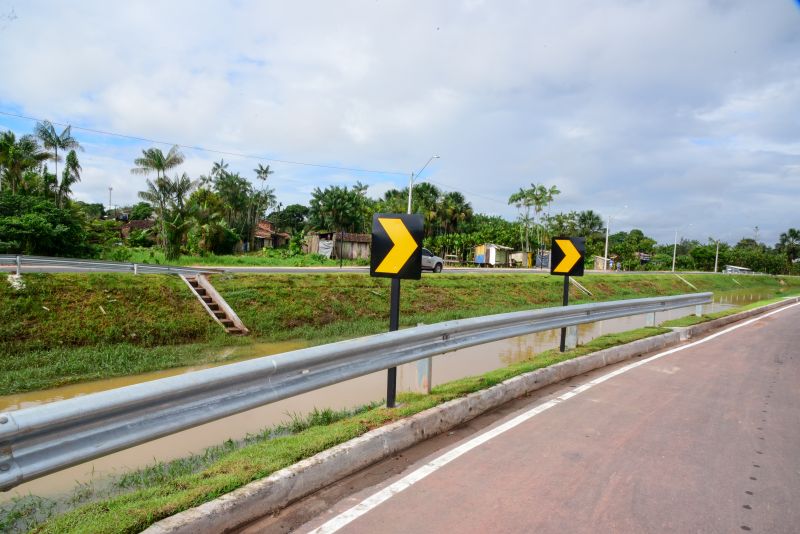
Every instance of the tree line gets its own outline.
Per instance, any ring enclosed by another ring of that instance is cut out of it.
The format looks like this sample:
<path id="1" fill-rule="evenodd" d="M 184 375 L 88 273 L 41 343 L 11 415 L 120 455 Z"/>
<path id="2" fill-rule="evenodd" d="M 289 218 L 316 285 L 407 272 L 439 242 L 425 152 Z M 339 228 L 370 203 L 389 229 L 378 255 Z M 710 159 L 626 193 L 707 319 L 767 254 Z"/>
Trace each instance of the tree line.
<path id="1" fill-rule="evenodd" d="M 125 238 L 125 246 L 154 246 L 162 249 L 169 261 L 182 255 L 229 254 L 255 250 L 259 222 L 269 220 L 276 230 L 291 235 L 293 253 L 297 253 L 307 231 L 369 233 L 373 213 L 405 213 L 408 200 L 408 188 L 388 190 L 380 198 L 370 198 L 367 185 L 315 187 L 308 204 L 279 204 L 273 188 L 266 184 L 275 171 L 260 163 L 249 178 L 231 170 L 224 160 L 213 163 L 208 173 L 195 178 L 178 170 L 186 159 L 176 146 L 164 153 L 160 148 L 147 148 L 133 162 L 131 173 L 145 177 L 138 203 L 109 213 L 101 203 L 89 204 L 72 200 L 72 187 L 80 181 L 82 169 L 77 154 L 83 150 L 68 126 L 58 131 L 51 123 L 37 123 L 32 134 L 18 136 L 10 131 L 0 133 L 0 253 L 16 253 L 123 259 L 120 230 L 124 221 L 140 221 Z M 605 254 L 605 227 L 601 215 L 591 210 L 552 213 L 560 191 L 557 186 L 533 183 L 510 195 L 507 202 L 518 210 L 514 221 L 474 212 L 471 204 L 461 192 L 443 190 L 425 181 L 413 187 L 412 212 L 422 215 L 424 226 L 424 245 L 438 254 L 470 263 L 476 245 L 494 243 L 522 251 L 547 250 L 551 236 L 578 235 L 586 237 L 588 259 Z M 800 231 L 790 227 L 773 247 L 746 237 L 734 245 L 718 243 L 682 240 L 675 248 L 676 269 L 713 270 L 715 259 L 719 267 L 728 263 L 768 273 L 797 273 L 800 254 Z M 661 245 L 638 229 L 608 235 L 609 256 L 623 269 L 648 270 L 669 270 L 672 265 L 673 244 Z"/>

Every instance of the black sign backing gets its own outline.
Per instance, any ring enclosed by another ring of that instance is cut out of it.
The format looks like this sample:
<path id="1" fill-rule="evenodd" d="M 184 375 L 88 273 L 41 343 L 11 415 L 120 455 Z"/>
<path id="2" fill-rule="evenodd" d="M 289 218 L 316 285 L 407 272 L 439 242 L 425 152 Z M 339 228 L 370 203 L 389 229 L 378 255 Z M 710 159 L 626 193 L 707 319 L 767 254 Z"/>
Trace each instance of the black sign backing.
<path id="1" fill-rule="evenodd" d="M 374 277 L 384 277 L 400 279 L 421 279 L 421 247 L 423 236 L 423 217 L 418 214 L 376 214 L 373 216 L 370 275 Z"/>

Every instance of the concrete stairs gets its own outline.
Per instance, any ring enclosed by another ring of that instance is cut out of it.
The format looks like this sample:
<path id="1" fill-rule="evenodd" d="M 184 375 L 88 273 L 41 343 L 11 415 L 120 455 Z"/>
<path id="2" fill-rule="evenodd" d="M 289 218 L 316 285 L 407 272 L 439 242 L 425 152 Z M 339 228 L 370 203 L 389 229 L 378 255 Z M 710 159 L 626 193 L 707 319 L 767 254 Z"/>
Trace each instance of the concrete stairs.
<path id="1" fill-rule="evenodd" d="M 180 275 L 203 305 L 212 318 L 217 322 L 231 335 L 245 335 L 249 333 L 248 329 L 244 325 L 236 314 L 213 287 L 210 282 L 204 275 L 188 276 Z"/>

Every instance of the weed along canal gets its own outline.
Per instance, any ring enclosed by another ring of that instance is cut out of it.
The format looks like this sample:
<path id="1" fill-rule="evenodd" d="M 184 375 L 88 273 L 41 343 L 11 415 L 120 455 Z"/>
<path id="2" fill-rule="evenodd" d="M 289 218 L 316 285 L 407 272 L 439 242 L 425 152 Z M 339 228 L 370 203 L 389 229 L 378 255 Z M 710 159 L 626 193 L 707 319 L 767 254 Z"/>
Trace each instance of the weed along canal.
<path id="1" fill-rule="evenodd" d="M 49 498 L 62 497 L 74 491 L 76 486 L 101 490 L 128 472 L 191 455 L 202 454 L 206 448 L 220 445 L 229 440 L 237 441 L 261 433 L 265 428 L 291 424 L 302 419 L 315 410 L 334 410 L 351 409 L 385 399 L 386 372 L 378 372 L 299 395 L 184 431 L 54 473 L 24 484 L 0 495 L 3 502 L 29 494 Z M 433 358 L 432 369 L 432 385 L 443 384 L 459 378 L 476 375 L 531 358 L 544 351 L 559 346 L 559 330 L 552 330 L 458 350 Z M 205 365 L 170 369 L 162 371 L 71 385 L 59 388 L 23 393 L 0 397 L 0 411 L 10 411 L 189 372 L 209 366 Z M 578 327 L 578 344 L 584 344 L 600 336 L 644 328 L 646 321 L 645 315 L 640 315 L 585 324 Z M 301 342 L 258 344 L 218 349 L 224 363 L 228 363 L 301 348 L 306 344 Z M 703 313 L 710 313 L 755 301 L 773 295 L 749 292 L 730 292 L 717 295 L 714 304 L 704 306 Z M 398 392 L 419 390 L 421 373 L 419 363 L 409 363 L 398 369 Z M 656 313 L 656 324 L 695 313 L 693 307 Z"/>

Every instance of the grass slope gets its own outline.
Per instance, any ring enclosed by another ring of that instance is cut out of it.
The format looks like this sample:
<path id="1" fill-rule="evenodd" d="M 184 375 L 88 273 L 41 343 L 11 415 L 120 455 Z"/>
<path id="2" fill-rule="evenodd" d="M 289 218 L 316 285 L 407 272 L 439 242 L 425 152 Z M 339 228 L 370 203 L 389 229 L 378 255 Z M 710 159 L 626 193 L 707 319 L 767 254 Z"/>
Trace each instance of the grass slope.
<path id="1" fill-rule="evenodd" d="M 93 274 L 25 274 L 25 288 L 18 291 L 0 279 L 0 395 L 42 389 L 78 382 L 218 361 L 221 346 L 296 339 L 312 344 L 384 332 L 388 323 L 389 281 L 356 274 L 290 274 L 225 274 L 212 276 L 212 281 L 254 334 L 246 339 L 229 337 L 212 321 L 182 281 L 176 277 L 163 275 Z M 403 281 L 401 296 L 401 326 L 405 326 L 561 304 L 562 277 L 524 274 L 482 275 L 424 275 L 420 281 Z M 588 275 L 580 281 L 594 294 L 591 298 L 572 287 L 571 303 L 688 293 L 695 291 L 673 275 Z M 747 290 L 771 296 L 800 289 L 800 278 L 757 276 L 683 275 L 701 291 Z"/>
<path id="2" fill-rule="evenodd" d="M 224 274 L 212 276 L 213 283 L 255 335 L 276 340 L 297 338 L 317 342 L 367 335 L 385 331 L 388 319 L 389 285 L 388 280 L 351 274 L 313 275 L 303 276 L 271 274 Z M 400 326 L 413 326 L 419 323 L 432 323 L 453 319 L 561 305 L 564 278 L 542 275 L 443 275 L 425 275 L 420 281 L 402 281 Z M 696 291 L 674 275 L 609 275 L 589 274 L 580 281 L 594 296 L 589 297 L 572 286 L 570 292 L 570 303 L 579 303 L 690 293 Z M 709 274 L 683 276 L 701 291 L 750 291 L 771 295 L 789 289 L 800 290 L 800 279 L 788 277 L 782 279 L 766 276 L 730 277 Z"/>

